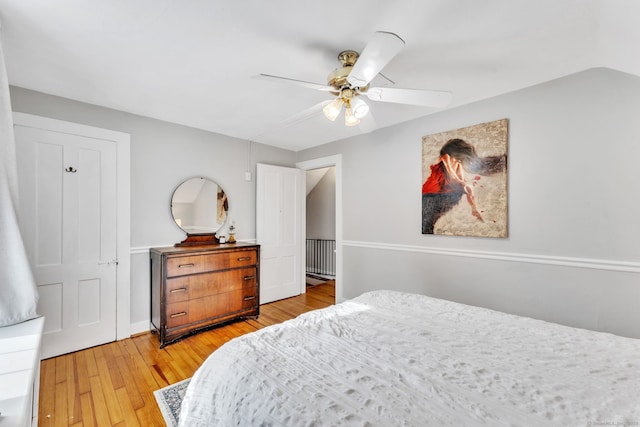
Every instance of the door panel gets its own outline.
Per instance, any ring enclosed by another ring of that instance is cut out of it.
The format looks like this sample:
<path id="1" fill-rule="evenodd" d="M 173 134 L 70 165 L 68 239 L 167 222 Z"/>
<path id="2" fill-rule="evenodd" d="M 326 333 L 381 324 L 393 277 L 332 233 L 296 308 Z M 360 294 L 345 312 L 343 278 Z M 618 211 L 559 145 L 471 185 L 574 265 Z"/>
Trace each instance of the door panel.
<path id="1" fill-rule="evenodd" d="M 78 326 L 81 327 L 86 326 L 100 322 L 101 318 L 101 279 L 90 279 L 88 280 L 80 280 L 78 288 Z"/>
<path id="2" fill-rule="evenodd" d="M 297 246 L 299 237 L 300 215 L 299 203 L 301 203 L 299 191 L 302 186 L 300 182 L 300 175 L 303 173 L 294 168 L 290 173 L 281 173 L 282 184 L 281 201 L 282 206 L 281 213 L 280 244 L 290 246 Z"/>
<path id="3" fill-rule="evenodd" d="M 62 311 L 61 311 L 63 300 L 62 293 L 63 285 L 60 281 L 59 283 L 54 283 L 39 285 L 38 288 L 39 296 L 40 300 L 49 301 L 49 303 L 44 305 L 40 304 L 38 308 L 38 314 L 44 316 L 46 320 L 43 331 L 45 333 L 57 332 L 62 330 Z"/>
<path id="4" fill-rule="evenodd" d="M 257 241 L 261 246 L 260 300 L 261 304 L 301 294 L 305 291 L 302 237 L 304 229 L 304 173 L 298 169 L 258 164 L 257 169 L 256 231 Z"/>
<path id="5" fill-rule="evenodd" d="M 30 231 L 28 240 L 34 241 L 37 255 L 36 260 L 36 265 L 60 265 L 62 261 L 62 226 L 63 186 L 62 171 L 59 166 L 63 161 L 63 146 L 41 143 L 34 146 L 36 162 L 28 171 L 29 179 L 35 179 L 34 187 L 38 191 L 31 197 L 22 200 L 28 200 L 28 204 L 22 207 L 21 214 L 33 213 L 36 227 L 24 231 Z M 38 234 L 38 230 L 47 230 L 47 236 Z M 47 207 L 42 210 L 38 207 Z"/>
<path id="6" fill-rule="evenodd" d="M 21 126 L 15 126 L 20 197 L 20 225 L 40 296 L 37 312 L 46 316 L 43 340 L 43 358 L 49 357 L 116 340 L 116 264 L 108 262 L 116 259 L 116 220 L 117 206 L 116 143 L 110 141 Z"/>
<path id="7" fill-rule="evenodd" d="M 100 179 L 103 172 L 101 166 L 101 152 L 93 150 L 80 149 L 78 153 L 77 168 L 83 172 L 82 179 L 77 180 L 77 185 L 78 203 L 77 208 L 78 226 L 77 241 L 78 255 L 77 259 L 80 261 L 87 261 L 101 259 L 101 220 L 100 212 L 102 207 L 100 203 L 101 185 Z"/>

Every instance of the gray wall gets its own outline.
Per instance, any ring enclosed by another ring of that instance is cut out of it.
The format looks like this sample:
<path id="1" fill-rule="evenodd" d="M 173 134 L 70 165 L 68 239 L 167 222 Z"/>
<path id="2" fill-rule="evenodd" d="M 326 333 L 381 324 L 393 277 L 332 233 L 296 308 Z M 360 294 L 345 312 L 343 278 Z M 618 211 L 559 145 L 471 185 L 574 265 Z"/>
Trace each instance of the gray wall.
<path id="1" fill-rule="evenodd" d="M 306 237 L 309 239 L 320 239 L 335 240 L 336 223 L 335 222 L 336 211 L 335 196 L 335 167 L 330 167 L 322 178 L 306 197 Z"/>
<path id="2" fill-rule="evenodd" d="M 385 288 L 410 291 L 575 326 L 640 337 L 640 194 L 637 177 L 637 164 L 640 157 L 640 78 L 607 69 L 594 69 L 357 137 L 298 152 L 298 162 L 341 153 L 343 158 L 344 298 L 348 298 L 370 290 Z M 500 119 L 509 118 L 509 238 L 501 239 L 421 235 L 421 136 Z"/>
<path id="3" fill-rule="evenodd" d="M 387 129 L 296 153 L 254 143 L 250 165 L 255 178 L 255 162 L 288 166 L 300 161 L 343 153 L 344 296 L 348 298 L 369 290 L 384 288 L 410 291 L 576 326 L 640 337 L 640 203 L 636 167 L 640 152 L 640 78 L 605 69 L 595 69 L 477 103 L 449 110 Z M 13 87 L 11 91 L 13 110 L 131 133 L 132 252 L 131 323 L 143 326 L 149 319 L 148 247 L 171 244 L 185 237 L 171 220 L 168 201 L 175 186 L 189 176 L 205 176 L 218 181 L 229 194 L 232 218 L 236 219 L 239 239 L 255 238 L 255 181 L 243 181 L 247 162 L 247 142 L 236 139 Z M 489 239 L 424 235 L 420 234 L 421 136 L 508 117 L 509 123 L 509 239 Z"/>
<path id="4" fill-rule="evenodd" d="M 251 147 L 250 168 L 253 175 L 252 181 L 246 182 L 243 175 L 248 166 L 248 142 L 234 138 L 57 97 L 15 87 L 10 87 L 13 111 L 26 113 L 128 133 L 131 137 L 131 317 L 133 333 L 148 328 L 150 303 L 148 247 L 171 245 L 184 239 L 185 235 L 173 222 L 170 211 L 170 201 L 173 190 L 185 179 L 197 176 L 207 177 L 219 183 L 229 196 L 230 217 L 236 221 L 237 237 L 240 241 L 255 239 L 255 164 L 259 162 L 292 167 L 295 163 L 295 152 L 253 143 Z"/>

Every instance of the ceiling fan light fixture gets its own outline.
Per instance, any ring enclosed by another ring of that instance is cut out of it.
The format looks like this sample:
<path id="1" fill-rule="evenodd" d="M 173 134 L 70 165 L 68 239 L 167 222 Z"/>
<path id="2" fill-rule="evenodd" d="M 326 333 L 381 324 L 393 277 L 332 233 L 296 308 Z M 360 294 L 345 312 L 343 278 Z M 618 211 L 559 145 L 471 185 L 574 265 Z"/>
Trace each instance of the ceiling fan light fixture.
<path id="1" fill-rule="evenodd" d="M 324 107 L 323 110 L 325 117 L 331 121 L 335 121 L 341 110 L 342 106 L 344 102 L 342 98 L 336 98 Z"/>
<path id="2" fill-rule="evenodd" d="M 365 101 L 358 97 L 355 97 L 350 100 L 350 106 L 353 114 L 357 119 L 361 119 L 367 115 L 369 111 L 369 106 Z"/>
<path id="3" fill-rule="evenodd" d="M 360 121 L 353 113 L 351 106 L 347 105 L 346 109 L 345 110 L 345 125 L 348 126 L 354 126 L 359 125 Z"/>
<path id="4" fill-rule="evenodd" d="M 329 93 L 336 98 L 330 100 L 326 100 L 288 119 L 288 124 L 317 115 L 320 108 L 328 120 L 335 121 L 345 106 L 345 126 L 357 126 L 362 118 L 363 132 L 377 128 L 373 117 L 374 113 L 369 112 L 368 101 L 364 101 L 365 95 L 370 101 L 411 105 L 434 108 L 443 108 L 450 104 L 452 97 L 450 92 L 438 90 L 408 89 L 389 87 L 369 87 L 378 74 L 392 84 L 393 82 L 380 73 L 406 44 L 397 34 L 383 31 L 376 31 L 361 53 L 351 50 L 341 51 L 338 57 L 341 67 L 337 68 L 327 76 L 327 84 L 320 84 L 260 73 L 257 78 L 281 83 L 286 82 Z"/>

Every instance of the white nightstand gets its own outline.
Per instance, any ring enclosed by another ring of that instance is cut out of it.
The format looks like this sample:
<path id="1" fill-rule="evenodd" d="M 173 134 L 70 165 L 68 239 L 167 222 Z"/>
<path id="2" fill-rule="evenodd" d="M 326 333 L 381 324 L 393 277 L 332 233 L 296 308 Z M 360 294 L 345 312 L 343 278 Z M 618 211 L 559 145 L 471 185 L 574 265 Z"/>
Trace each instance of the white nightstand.
<path id="1" fill-rule="evenodd" d="M 15 325 L 0 328 L 0 427 L 16 427 L 37 426 L 39 385 L 40 363 L 40 345 L 44 322 L 44 316 Z"/>

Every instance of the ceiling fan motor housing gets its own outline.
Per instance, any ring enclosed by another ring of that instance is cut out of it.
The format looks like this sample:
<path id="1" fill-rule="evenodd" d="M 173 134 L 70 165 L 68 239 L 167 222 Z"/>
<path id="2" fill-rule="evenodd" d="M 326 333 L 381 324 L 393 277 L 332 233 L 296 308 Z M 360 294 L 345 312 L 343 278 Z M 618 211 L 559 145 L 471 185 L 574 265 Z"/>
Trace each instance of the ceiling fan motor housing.
<path id="1" fill-rule="evenodd" d="M 359 57 L 359 53 L 355 51 L 351 50 L 347 50 L 340 52 L 338 56 L 338 59 L 343 66 L 343 67 L 352 66 L 353 66 Z"/>
<path id="2" fill-rule="evenodd" d="M 347 66 L 339 68 L 330 73 L 327 79 L 329 85 L 335 88 L 338 93 L 343 87 L 348 86 L 347 78 L 353 66 Z"/>
<path id="3" fill-rule="evenodd" d="M 347 79 L 354 65 L 359 57 L 359 53 L 352 50 L 346 50 L 339 53 L 338 58 L 342 66 L 342 67 L 336 69 L 328 75 L 327 81 L 329 85 L 336 89 L 335 95 L 339 95 L 342 90 L 347 88 L 350 89 L 355 89 L 348 83 Z M 368 85 L 363 87 L 358 88 L 357 92 L 366 92 Z"/>

